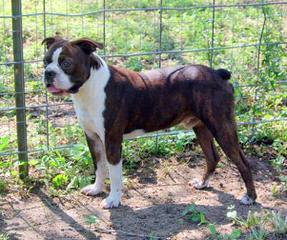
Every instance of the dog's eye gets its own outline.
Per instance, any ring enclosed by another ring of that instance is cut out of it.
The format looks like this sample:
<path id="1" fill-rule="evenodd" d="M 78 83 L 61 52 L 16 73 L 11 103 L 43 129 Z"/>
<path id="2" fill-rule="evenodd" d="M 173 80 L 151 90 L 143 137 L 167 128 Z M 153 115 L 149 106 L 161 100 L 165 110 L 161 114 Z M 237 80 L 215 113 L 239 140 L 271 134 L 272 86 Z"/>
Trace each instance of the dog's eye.
<path id="1" fill-rule="evenodd" d="M 72 65 L 72 62 L 68 60 L 64 60 L 61 64 L 62 69 L 65 70 L 70 70 Z"/>

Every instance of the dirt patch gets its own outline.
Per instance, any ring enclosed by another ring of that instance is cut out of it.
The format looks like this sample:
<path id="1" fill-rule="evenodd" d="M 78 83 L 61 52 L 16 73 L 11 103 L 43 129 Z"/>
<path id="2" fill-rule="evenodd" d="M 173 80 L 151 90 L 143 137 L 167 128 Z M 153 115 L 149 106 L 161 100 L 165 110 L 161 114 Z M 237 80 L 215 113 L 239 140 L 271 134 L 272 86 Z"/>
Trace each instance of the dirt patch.
<path id="1" fill-rule="evenodd" d="M 223 160 L 212 179 L 209 189 L 203 190 L 195 190 L 189 182 L 195 177 L 199 177 L 203 171 L 205 163 L 201 155 L 194 157 L 182 155 L 178 157 L 165 160 L 161 159 L 151 159 L 147 168 L 140 168 L 137 172 L 125 179 L 125 189 L 121 208 L 104 211 L 98 206 L 106 194 L 96 197 L 87 197 L 75 192 L 60 198 L 50 198 L 42 188 L 25 200 L 15 197 L 15 193 L 6 195 L 0 202 L 1 213 L 0 218 L 0 231 L 10 234 L 11 239 L 116 239 L 120 240 L 141 239 L 206 239 L 209 233 L 208 227 L 204 225 L 200 226 L 189 222 L 182 218 L 182 213 L 191 203 L 195 203 L 198 209 L 205 213 L 207 220 L 215 224 L 218 231 L 222 233 L 231 233 L 231 223 L 226 217 L 227 208 L 231 205 L 235 206 L 239 216 L 246 217 L 249 210 L 261 212 L 265 209 L 280 211 L 287 214 L 287 195 L 282 193 L 280 197 L 273 197 L 271 191 L 273 185 L 279 186 L 274 173 L 268 162 L 254 158 L 249 158 L 253 167 L 258 196 L 258 200 L 256 204 L 248 207 L 240 205 L 239 200 L 245 191 L 243 182 L 234 166 Z M 95 217 L 97 223 L 88 221 L 90 216 Z"/>

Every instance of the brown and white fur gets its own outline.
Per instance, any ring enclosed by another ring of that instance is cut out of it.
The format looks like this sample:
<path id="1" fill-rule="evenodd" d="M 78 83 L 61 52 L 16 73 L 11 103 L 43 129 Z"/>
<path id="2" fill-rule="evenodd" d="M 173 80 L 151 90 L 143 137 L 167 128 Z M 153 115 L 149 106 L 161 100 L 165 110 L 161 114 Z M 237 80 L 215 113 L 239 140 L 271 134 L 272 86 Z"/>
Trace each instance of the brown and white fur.
<path id="1" fill-rule="evenodd" d="M 84 129 L 91 154 L 96 167 L 96 178 L 95 183 L 82 189 L 82 193 L 89 195 L 97 195 L 103 191 L 105 178 L 109 176 L 111 183 L 111 190 L 109 195 L 101 204 L 103 208 L 118 207 L 121 201 L 122 189 L 122 173 L 121 146 L 123 138 L 168 128 L 177 124 L 182 124 L 194 130 L 207 160 L 207 168 L 202 180 L 195 182 L 195 187 L 199 189 L 207 187 L 209 178 L 215 169 L 219 159 L 213 140 L 215 138 L 227 156 L 237 167 L 245 183 L 247 192 L 240 201 L 244 204 L 252 204 L 256 198 L 256 193 L 249 165 L 238 143 L 234 113 L 233 89 L 231 84 L 227 81 L 230 77 L 230 73 L 224 69 L 214 70 L 202 65 L 188 65 L 152 70 L 145 73 L 140 73 L 114 66 L 109 66 L 94 52 L 98 48 L 102 48 L 101 44 L 88 39 L 81 39 L 73 41 L 68 41 L 58 37 L 51 37 L 44 40 L 48 50 L 44 59 L 45 68 L 44 79 L 48 91 L 56 95 L 62 95 L 71 94 L 75 109 L 80 125 Z"/>

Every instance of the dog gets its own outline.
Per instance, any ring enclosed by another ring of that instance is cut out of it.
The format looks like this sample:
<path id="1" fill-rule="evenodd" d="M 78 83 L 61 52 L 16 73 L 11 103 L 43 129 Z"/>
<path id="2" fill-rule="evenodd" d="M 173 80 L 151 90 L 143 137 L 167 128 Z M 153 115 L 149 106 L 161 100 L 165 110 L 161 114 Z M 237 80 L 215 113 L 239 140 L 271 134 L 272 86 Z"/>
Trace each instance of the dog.
<path id="1" fill-rule="evenodd" d="M 134 137 L 145 133 L 169 128 L 178 124 L 182 124 L 189 128 L 193 128 L 206 159 L 207 167 L 202 179 L 195 182 L 195 188 L 200 189 L 207 187 L 210 176 L 214 173 L 219 157 L 214 142 L 214 138 L 228 157 L 237 167 L 244 181 L 247 191 L 240 201 L 244 204 L 251 204 L 255 202 L 256 192 L 249 165 L 241 149 L 238 141 L 234 110 L 233 88 L 229 81 L 231 74 L 228 70 L 221 69 L 215 70 L 203 65 L 186 65 L 156 69 L 142 73 L 115 66 L 109 66 L 101 57 L 96 54 L 96 50 L 103 48 L 102 44 L 87 38 L 70 41 L 57 36 L 44 39 L 42 43 L 46 46 L 47 50 L 44 59 L 44 75 L 43 80 L 48 92 L 61 96 L 70 94 L 72 99 L 79 123 L 84 130 L 89 148 L 96 170 L 96 178 L 95 183 L 82 189 L 83 194 L 95 196 L 103 192 L 104 180 L 109 176 L 111 183 L 110 192 L 107 198 L 102 201 L 101 206 L 106 209 L 120 206 L 122 194 L 122 174 L 121 145 L 124 137 Z"/>

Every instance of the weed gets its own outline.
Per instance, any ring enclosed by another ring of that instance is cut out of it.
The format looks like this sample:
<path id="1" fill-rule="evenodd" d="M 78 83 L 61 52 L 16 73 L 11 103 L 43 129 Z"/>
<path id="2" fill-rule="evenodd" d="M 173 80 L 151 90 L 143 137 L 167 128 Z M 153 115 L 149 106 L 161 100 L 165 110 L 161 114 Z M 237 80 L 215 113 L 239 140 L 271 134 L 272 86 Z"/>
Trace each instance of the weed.
<path id="1" fill-rule="evenodd" d="M 88 215 L 86 216 L 85 217 L 85 223 L 90 225 L 94 224 L 98 224 L 99 222 L 99 218 L 95 215 Z"/>
<path id="2" fill-rule="evenodd" d="M 155 236 L 155 234 L 153 232 L 149 234 L 148 239 L 149 240 L 158 240 L 159 238 Z"/>
<path id="3" fill-rule="evenodd" d="M 283 216 L 282 214 L 274 212 L 272 212 L 271 215 L 271 224 L 273 225 L 274 233 L 279 235 L 286 236 L 287 232 L 287 216 Z"/>
<path id="4" fill-rule="evenodd" d="M 198 225 L 207 224 L 206 218 L 204 213 L 198 210 L 197 209 L 195 204 L 194 203 L 192 204 L 186 208 L 182 214 L 187 220 L 193 223 L 197 223 Z"/>
<path id="5" fill-rule="evenodd" d="M 240 217 L 237 216 L 237 213 L 235 209 L 234 211 L 234 206 L 230 206 L 232 207 L 229 207 L 229 211 L 227 213 L 227 218 L 231 219 L 232 220 L 234 224 L 245 227 L 245 228 L 250 229 L 254 227 L 258 226 L 265 223 L 266 219 L 268 215 L 260 213 L 254 212 L 249 211 L 246 219 L 244 219 Z"/>
<path id="6" fill-rule="evenodd" d="M 53 187 L 57 189 L 62 188 L 63 188 L 67 185 L 68 181 L 68 176 L 64 174 L 59 174 L 55 176 L 52 180 Z"/>
<path id="7" fill-rule="evenodd" d="M 280 155 L 275 158 L 271 160 L 271 162 L 274 168 L 280 171 L 281 170 L 283 170 L 284 164 L 286 158 L 284 156 L 280 156 Z"/>
<path id="8" fill-rule="evenodd" d="M 245 228 L 250 229 L 256 226 L 263 224 L 265 222 L 268 215 L 265 215 L 261 213 L 254 212 L 254 213 L 250 211 L 249 210 L 246 221 L 242 221 L 242 224 Z"/>
<path id="9" fill-rule="evenodd" d="M 279 178 L 281 182 L 283 187 L 283 191 L 287 191 L 287 175 L 280 175 Z"/>
<path id="10" fill-rule="evenodd" d="M 5 194 L 8 190 L 8 186 L 7 182 L 3 179 L 0 179 L 0 195 L 3 194 Z"/>
<path id="11" fill-rule="evenodd" d="M 0 137 L 0 152 L 4 151 L 8 148 L 9 144 L 9 140 L 8 136 L 2 136 L 4 137 Z"/>
<path id="12" fill-rule="evenodd" d="M 167 161 L 165 161 L 164 163 L 163 161 L 162 168 L 162 172 L 164 177 L 165 177 L 170 174 L 170 173 L 172 170 L 172 166 L 169 165 L 171 164 Z"/>
<path id="13" fill-rule="evenodd" d="M 230 207 L 228 212 L 227 213 L 227 217 L 232 220 L 235 224 L 242 226 L 247 229 L 248 229 L 252 230 L 248 236 L 248 240 L 263 240 L 267 238 L 268 234 L 266 227 L 270 225 L 272 226 L 273 233 L 277 235 L 284 236 L 287 232 L 287 216 L 285 216 L 279 213 L 267 211 L 261 212 L 263 213 L 253 212 L 249 211 L 246 219 L 237 216 L 237 212 L 232 208 L 234 207 Z"/>
<path id="14" fill-rule="evenodd" d="M 91 182 L 93 178 L 93 176 L 85 176 L 77 175 L 79 176 L 74 176 L 71 180 L 70 182 L 67 186 L 66 190 L 69 191 L 72 189 L 79 189 L 84 187 L 85 186 L 86 186 L 91 183 Z"/>
<path id="15" fill-rule="evenodd" d="M 265 240 L 267 238 L 268 234 L 266 230 L 261 227 L 256 228 L 252 229 L 250 233 L 247 237 L 247 240 Z"/>
<path id="16" fill-rule="evenodd" d="M 214 240 L 234 240 L 239 239 L 242 233 L 241 234 L 241 230 L 237 229 L 233 229 L 231 233 L 229 234 L 221 234 L 217 232 L 215 226 L 213 224 L 209 224 L 210 237 L 207 239 Z"/>
<path id="17" fill-rule="evenodd" d="M 134 58 L 130 58 L 126 61 L 125 62 L 125 67 L 132 69 L 135 71 L 141 71 L 143 67 L 143 64 L 142 64 L 140 59 L 138 58 L 132 57 Z"/>
<path id="18" fill-rule="evenodd" d="M 277 197 L 280 196 L 281 193 L 279 187 L 274 184 L 273 184 L 271 188 L 271 192 L 273 197 Z"/>
<path id="19" fill-rule="evenodd" d="M 0 232 L 0 240 L 9 240 L 10 239 L 9 234 Z"/>
<path id="20" fill-rule="evenodd" d="M 188 133 L 181 133 L 175 136 L 160 136 L 157 138 L 139 138 L 132 140 L 128 141 L 124 141 L 123 146 L 123 150 L 124 168 L 127 173 L 135 170 L 144 159 L 154 156 L 160 157 L 165 156 L 165 157 L 175 155 L 176 153 L 180 153 L 186 150 L 193 140 L 194 140 L 195 136 L 193 132 Z"/>

